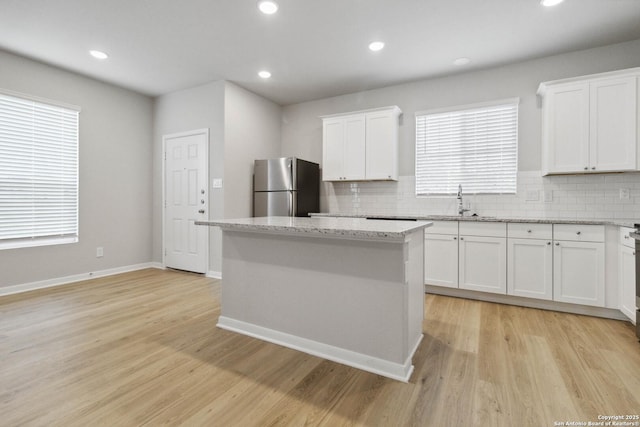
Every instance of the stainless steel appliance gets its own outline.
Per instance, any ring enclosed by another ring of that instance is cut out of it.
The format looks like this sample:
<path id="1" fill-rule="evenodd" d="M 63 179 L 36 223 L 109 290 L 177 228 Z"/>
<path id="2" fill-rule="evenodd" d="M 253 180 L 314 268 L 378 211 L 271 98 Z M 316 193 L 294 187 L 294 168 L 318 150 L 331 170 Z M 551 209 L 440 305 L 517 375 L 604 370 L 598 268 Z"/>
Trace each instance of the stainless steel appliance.
<path id="1" fill-rule="evenodd" d="M 271 216 L 307 216 L 312 212 L 319 212 L 319 164 L 292 157 L 262 160 L 256 160 L 254 164 L 254 192 L 253 207 L 254 217 Z"/>

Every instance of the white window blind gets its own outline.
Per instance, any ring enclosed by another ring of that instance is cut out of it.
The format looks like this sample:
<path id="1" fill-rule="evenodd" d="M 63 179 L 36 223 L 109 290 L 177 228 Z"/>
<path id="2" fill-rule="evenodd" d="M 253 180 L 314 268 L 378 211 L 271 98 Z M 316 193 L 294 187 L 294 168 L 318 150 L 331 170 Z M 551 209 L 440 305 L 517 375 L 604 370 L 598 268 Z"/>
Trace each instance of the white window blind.
<path id="1" fill-rule="evenodd" d="M 8 92 L 0 91 L 0 248 L 28 246 L 76 241 L 78 233 L 78 131 L 79 111 L 77 107 L 62 105 Z"/>
<path id="2" fill-rule="evenodd" d="M 460 184 L 466 194 L 516 194 L 518 122 L 518 98 L 434 111 L 416 112 L 416 195 L 443 195 L 456 194 Z"/>

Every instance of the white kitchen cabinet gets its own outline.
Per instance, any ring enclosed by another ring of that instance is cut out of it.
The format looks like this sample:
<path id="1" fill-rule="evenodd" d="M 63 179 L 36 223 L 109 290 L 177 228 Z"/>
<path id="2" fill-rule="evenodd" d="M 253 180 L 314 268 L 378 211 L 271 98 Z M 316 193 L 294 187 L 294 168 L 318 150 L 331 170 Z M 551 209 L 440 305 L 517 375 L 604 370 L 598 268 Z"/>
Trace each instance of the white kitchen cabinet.
<path id="1" fill-rule="evenodd" d="M 635 324 L 637 320 L 636 317 L 635 291 L 635 241 L 628 236 L 628 233 L 635 230 L 632 228 L 621 227 L 620 232 L 619 255 L 619 297 L 620 295 L 619 305 L 621 312 L 625 315 Z"/>
<path id="2" fill-rule="evenodd" d="M 322 168 L 323 180 L 327 181 L 350 180 L 361 180 L 365 178 L 365 170 L 366 166 L 365 157 L 366 152 L 365 137 L 366 119 L 364 113 L 340 117 L 328 118 L 323 120 L 323 163 Z"/>
<path id="3" fill-rule="evenodd" d="M 387 109 L 366 114 L 366 173 L 365 175 L 367 180 L 398 180 L 398 111 L 395 109 Z"/>
<path id="4" fill-rule="evenodd" d="M 324 181 L 398 180 L 398 120 L 401 110 L 396 106 L 370 110 L 327 116 L 323 116 L 323 163 L 322 168 Z"/>
<path id="5" fill-rule="evenodd" d="M 454 288 L 458 288 L 458 234 L 425 234 L 425 262 L 424 267 L 425 279 L 424 277 L 425 284 L 441 286 Z"/>
<path id="6" fill-rule="evenodd" d="M 638 112 L 637 101 L 638 97 L 637 84 L 640 68 L 622 71 L 542 83 L 538 92 L 543 98 L 543 174 L 604 172 L 637 170 L 638 166 Z"/>
<path id="7" fill-rule="evenodd" d="M 553 292 L 554 301 L 602 307 L 605 307 L 605 270 L 604 228 L 600 226 L 586 225 L 554 225 L 554 237 L 553 260 L 554 265 Z"/>
<path id="8" fill-rule="evenodd" d="M 506 223 L 488 223 L 460 222 L 459 227 L 459 288 L 484 292 L 506 294 L 506 262 L 507 258 L 506 243 Z"/>
<path id="9" fill-rule="evenodd" d="M 517 296 L 549 300 L 553 300 L 553 259 L 552 228 L 551 224 L 529 224 L 509 223 L 508 228 L 507 251 L 507 294 Z"/>

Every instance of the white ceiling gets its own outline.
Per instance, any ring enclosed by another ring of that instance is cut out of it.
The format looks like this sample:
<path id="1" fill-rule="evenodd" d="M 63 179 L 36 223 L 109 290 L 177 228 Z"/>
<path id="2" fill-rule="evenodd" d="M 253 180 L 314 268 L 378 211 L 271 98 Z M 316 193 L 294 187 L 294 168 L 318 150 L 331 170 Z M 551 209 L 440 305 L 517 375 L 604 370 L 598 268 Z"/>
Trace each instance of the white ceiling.
<path id="1" fill-rule="evenodd" d="M 226 79 L 283 105 L 512 62 L 640 38 L 640 0 L 568 0 L 554 8 L 543 8 L 538 0 L 279 0 L 280 10 L 274 15 L 264 15 L 257 10 L 257 0 L 0 0 L 0 48 L 154 96 L 216 80 Z M 385 50 L 373 54 L 366 47 L 373 39 L 386 42 Z M 111 57 L 101 63 L 88 55 L 90 49 L 104 50 Z M 472 63 L 460 68 L 451 64 L 457 57 L 470 57 Z M 269 69 L 274 77 L 264 81 L 256 75 L 260 69 Z"/>

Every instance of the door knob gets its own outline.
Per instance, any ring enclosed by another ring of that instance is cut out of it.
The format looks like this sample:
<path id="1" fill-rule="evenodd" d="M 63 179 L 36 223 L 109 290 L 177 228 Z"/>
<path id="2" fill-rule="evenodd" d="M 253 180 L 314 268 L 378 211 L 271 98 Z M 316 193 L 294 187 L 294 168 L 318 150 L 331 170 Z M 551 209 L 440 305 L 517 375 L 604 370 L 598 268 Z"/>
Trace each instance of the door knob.
<path id="1" fill-rule="evenodd" d="M 205 210 L 204 209 L 200 209 L 198 212 L 201 214 L 204 214 L 205 212 Z"/>

